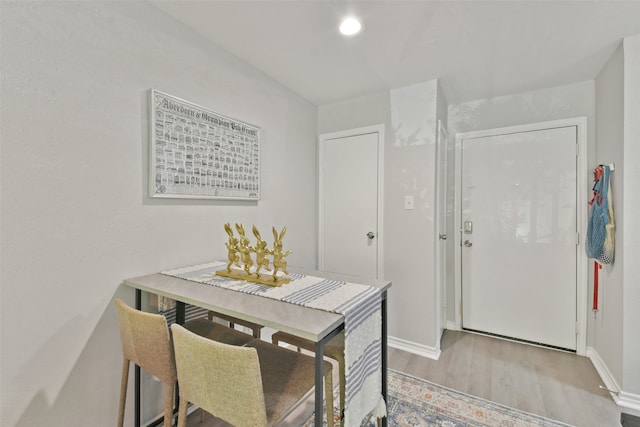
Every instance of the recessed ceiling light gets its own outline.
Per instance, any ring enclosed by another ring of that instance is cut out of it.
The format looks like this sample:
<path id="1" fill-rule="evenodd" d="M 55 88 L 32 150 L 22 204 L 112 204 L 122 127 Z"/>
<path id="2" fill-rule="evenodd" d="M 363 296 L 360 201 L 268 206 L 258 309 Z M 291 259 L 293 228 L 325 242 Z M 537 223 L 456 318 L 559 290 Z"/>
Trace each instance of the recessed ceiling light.
<path id="1" fill-rule="evenodd" d="M 344 35 L 349 36 L 357 34 L 361 29 L 361 25 L 359 21 L 352 17 L 344 19 L 340 26 L 340 32 Z"/>

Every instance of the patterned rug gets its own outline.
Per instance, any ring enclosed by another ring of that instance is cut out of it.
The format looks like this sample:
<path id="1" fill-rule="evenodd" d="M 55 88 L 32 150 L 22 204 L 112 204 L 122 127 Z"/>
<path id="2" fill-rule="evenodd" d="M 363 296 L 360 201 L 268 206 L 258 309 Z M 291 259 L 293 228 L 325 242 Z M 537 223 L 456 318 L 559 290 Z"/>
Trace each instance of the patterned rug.
<path id="1" fill-rule="evenodd" d="M 388 425 L 403 427 L 424 427 L 428 426 L 451 427 L 491 427 L 495 426 L 506 427 L 568 427 L 569 425 L 482 399 L 435 384 L 397 371 L 388 370 Z M 313 417 L 303 426 L 310 427 L 314 426 Z M 376 426 L 374 421 L 370 421 L 366 426 Z M 337 395 L 333 402 L 339 402 Z"/>

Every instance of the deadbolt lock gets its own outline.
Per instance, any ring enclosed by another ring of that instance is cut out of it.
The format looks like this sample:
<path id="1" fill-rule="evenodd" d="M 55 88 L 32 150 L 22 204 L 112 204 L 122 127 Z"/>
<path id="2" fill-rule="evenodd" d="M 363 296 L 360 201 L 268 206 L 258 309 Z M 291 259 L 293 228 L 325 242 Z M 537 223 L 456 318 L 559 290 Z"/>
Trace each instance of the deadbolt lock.
<path id="1" fill-rule="evenodd" d="M 464 223 L 463 230 L 464 234 L 472 234 L 473 230 L 473 226 L 472 221 L 465 221 Z"/>

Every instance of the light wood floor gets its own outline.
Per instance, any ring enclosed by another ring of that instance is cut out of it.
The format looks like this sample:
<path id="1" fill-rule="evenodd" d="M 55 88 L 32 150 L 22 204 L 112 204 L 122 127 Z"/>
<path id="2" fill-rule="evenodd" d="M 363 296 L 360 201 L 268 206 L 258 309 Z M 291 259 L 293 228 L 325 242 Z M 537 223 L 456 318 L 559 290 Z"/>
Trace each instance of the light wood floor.
<path id="1" fill-rule="evenodd" d="M 609 393 L 599 388 L 603 383 L 589 359 L 575 354 L 528 345 L 465 332 L 446 331 L 442 339 L 440 359 L 436 361 L 394 349 L 389 348 L 389 367 L 444 386 L 505 405 L 580 427 L 608 427 L 620 426 L 620 409 L 614 402 Z M 624 410 L 637 416 L 633 411 Z"/>
<path id="2" fill-rule="evenodd" d="M 570 353 L 533 346 L 465 332 L 445 331 L 441 346 L 442 354 L 437 361 L 389 347 L 389 368 L 422 378 L 441 385 L 505 405 L 580 427 L 619 427 L 621 410 L 606 391 L 599 388 L 603 383 L 589 359 Z M 189 416 L 188 427 L 221 427 L 229 425 L 207 414 L 203 417 L 205 422 L 200 423 L 200 412 L 198 411 Z M 313 402 L 310 400 L 286 421 L 285 425 L 291 427 L 299 426 L 313 411 Z M 624 412 L 640 415 L 638 411 L 625 410 Z"/>

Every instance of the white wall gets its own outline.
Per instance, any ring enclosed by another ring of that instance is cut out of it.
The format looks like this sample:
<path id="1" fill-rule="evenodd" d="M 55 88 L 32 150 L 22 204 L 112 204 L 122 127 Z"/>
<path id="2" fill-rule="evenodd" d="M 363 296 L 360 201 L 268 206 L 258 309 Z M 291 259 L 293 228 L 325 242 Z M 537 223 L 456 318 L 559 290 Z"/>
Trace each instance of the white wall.
<path id="1" fill-rule="evenodd" d="M 622 390 L 618 400 L 622 406 L 640 408 L 640 348 L 636 326 L 640 324 L 640 315 L 637 308 L 640 303 L 640 284 L 637 279 L 640 274 L 640 267 L 637 262 L 640 257 L 640 228 L 637 220 L 640 207 L 640 195 L 637 184 L 640 180 L 640 150 L 637 145 L 640 135 L 640 126 L 637 119 L 640 112 L 640 35 L 626 38 L 596 77 L 597 123 L 596 163 L 615 163 L 615 168 L 611 178 L 616 226 L 616 250 L 614 263 L 604 268 L 601 275 L 600 296 L 600 310 L 593 329 L 593 347 L 606 379 L 614 382 L 613 387 Z"/>
<path id="2" fill-rule="evenodd" d="M 622 388 L 625 393 L 633 394 L 635 407 L 640 409 L 640 339 L 638 339 L 638 329 L 640 322 L 640 262 L 640 221 L 638 221 L 640 209 L 640 119 L 640 50 L 640 35 L 624 38 L 624 165 L 622 175 L 624 184 L 623 217 L 627 219 L 624 225 L 624 241 L 622 247 L 624 256 L 623 271 L 624 280 L 623 289 L 623 339 L 624 343 L 623 358 L 623 373 Z"/>
<path id="3" fill-rule="evenodd" d="M 469 102 L 449 107 L 448 118 L 448 126 L 452 141 L 457 133 L 489 129 L 548 121 L 578 117 L 587 117 L 587 127 L 588 165 L 591 167 L 595 141 L 595 92 L 593 80 L 568 85 L 540 90 Z M 448 276 L 447 301 L 453 301 L 455 292 L 453 275 Z M 455 243 L 452 238 L 449 244 L 448 262 L 450 267 L 449 271 L 453 271 Z M 447 308 L 449 321 L 453 322 L 455 318 L 454 306 L 450 304 Z M 454 177 L 454 156 L 449 156 L 450 179 Z M 448 222 L 448 235 L 454 236 L 454 219 Z M 593 186 L 592 177 L 584 177 L 587 189 Z"/>
<path id="4" fill-rule="evenodd" d="M 451 132 L 465 132 L 511 126 L 583 116 L 587 116 L 590 123 L 590 129 L 595 129 L 593 121 L 595 112 L 594 103 L 594 81 L 585 81 L 562 86 L 486 99 L 467 102 L 449 107 L 449 123 Z"/>
<path id="5" fill-rule="evenodd" d="M 385 195 L 385 273 L 394 283 L 389 295 L 389 335 L 414 343 L 432 347 L 436 345 L 435 329 L 436 311 L 434 272 L 434 261 L 435 175 L 437 124 L 437 79 L 420 84 L 396 89 L 390 91 L 392 140 L 388 142 L 385 152 L 385 174 L 386 178 Z M 404 210 L 403 203 L 406 194 L 414 197 L 415 210 Z"/>
<path id="6" fill-rule="evenodd" d="M 449 132 L 448 125 L 448 102 L 439 83 L 437 90 L 436 115 L 436 124 L 440 121 L 448 136 L 447 141 L 444 141 L 447 159 L 447 169 L 443 176 L 445 181 L 444 185 L 446 189 L 444 210 L 446 225 L 446 229 L 451 221 L 451 215 L 454 206 L 453 201 L 453 189 L 448 188 L 448 184 L 455 181 L 450 178 L 450 171 L 448 167 L 448 159 L 454 157 L 455 153 L 452 149 L 454 144 L 450 143 L 452 136 Z M 449 261 L 446 257 L 450 243 L 453 240 L 449 234 L 443 245 L 445 253 L 439 255 L 444 257 L 445 271 L 440 273 L 443 275 L 444 289 L 436 289 L 436 294 L 433 298 L 437 301 L 444 298 L 445 306 L 440 308 L 441 312 L 436 314 L 440 319 L 440 324 L 433 325 L 436 329 L 436 334 L 441 334 L 444 329 L 447 329 L 448 323 L 447 318 L 448 306 L 453 304 L 454 298 L 448 299 L 447 291 L 449 278 L 454 278 L 453 270 L 448 269 Z M 439 239 L 437 226 L 434 229 L 434 249 L 436 252 L 441 243 Z M 437 275 L 436 268 L 434 268 L 434 273 L 435 287 L 440 286 Z M 434 214 L 434 226 L 438 221 L 437 214 L 440 209 L 437 205 Z M 438 181 L 439 177 L 436 172 L 434 179 L 434 184 L 436 187 L 436 192 L 439 187 Z M 440 346 L 440 341 L 438 338 L 438 350 Z M 436 143 L 438 137 L 436 127 Z M 445 234 L 449 232 L 445 229 Z M 436 156 L 440 155 L 436 152 Z"/>
<path id="7" fill-rule="evenodd" d="M 623 314 L 623 271 L 624 213 L 622 209 L 623 204 L 624 184 L 623 176 L 624 170 L 624 56 L 621 44 L 600 72 L 595 81 L 597 118 L 596 127 L 595 158 L 593 166 L 604 163 L 614 163 L 616 168 L 611 175 L 611 183 L 616 226 L 616 251 L 614 263 L 603 268 L 600 273 L 599 292 L 599 311 L 593 320 L 589 332 L 592 345 L 618 384 L 622 384 Z M 594 263 L 589 262 L 590 268 Z"/>
<path id="8" fill-rule="evenodd" d="M 417 351 L 432 352 L 436 343 L 433 267 L 434 263 L 433 241 L 434 221 L 434 177 L 438 87 L 437 80 L 427 82 L 324 106 L 318 107 L 318 130 L 320 134 L 378 124 L 385 124 L 385 203 L 384 207 L 385 259 L 385 278 L 392 280 L 393 285 L 389 293 L 389 336 L 415 344 Z M 404 195 L 414 195 L 415 210 L 403 210 Z"/>
<path id="9" fill-rule="evenodd" d="M 115 425 L 121 366 L 120 342 L 112 298 L 121 297 L 133 304 L 133 292 L 119 285 L 126 278 L 226 256 L 224 222 L 254 223 L 266 233 L 272 225 L 289 227 L 285 245 L 295 252 L 289 257 L 290 266 L 315 267 L 316 258 L 316 107 L 229 54 L 209 44 L 155 8 L 142 2 L 0 2 L 2 63 L 1 98 L 2 129 L 1 176 L 1 362 L 1 426 L 102 426 Z M 148 88 L 156 88 L 262 128 L 262 199 L 258 202 L 159 200 L 147 198 Z M 131 391 L 127 425 L 133 424 Z M 144 412 L 159 412 L 147 407 Z"/>

